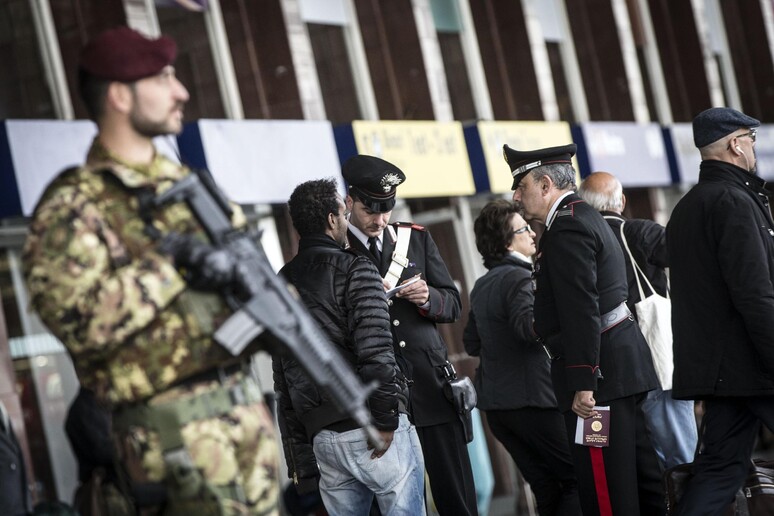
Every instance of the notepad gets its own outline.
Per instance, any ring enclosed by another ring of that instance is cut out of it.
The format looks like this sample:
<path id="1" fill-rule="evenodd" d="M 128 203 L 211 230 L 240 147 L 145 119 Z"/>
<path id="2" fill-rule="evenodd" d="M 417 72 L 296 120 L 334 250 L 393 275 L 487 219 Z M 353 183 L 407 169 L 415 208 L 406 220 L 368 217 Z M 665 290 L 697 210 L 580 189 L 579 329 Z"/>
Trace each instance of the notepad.
<path id="1" fill-rule="evenodd" d="M 386 291 L 386 296 L 388 299 L 394 296 L 398 292 L 408 286 L 414 283 L 420 279 L 421 275 L 416 275 L 405 282 L 390 289 Z"/>

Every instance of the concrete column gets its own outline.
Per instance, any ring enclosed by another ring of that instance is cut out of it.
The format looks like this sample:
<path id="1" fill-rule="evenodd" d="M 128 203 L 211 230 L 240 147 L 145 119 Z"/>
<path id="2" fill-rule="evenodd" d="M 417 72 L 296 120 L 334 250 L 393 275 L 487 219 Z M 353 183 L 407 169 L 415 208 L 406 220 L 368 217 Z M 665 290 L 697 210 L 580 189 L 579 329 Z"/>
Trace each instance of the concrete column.
<path id="1" fill-rule="evenodd" d="M 638 0 L 638 4 L 646 40 L 645 45 L 645 61 L 648 68 L 657 117 L 659 122 L 664 125 L 668 125 L 673 123 L 673 119 L 671 107 L 660 57 L 654 29 L 647 0 Z"/>
<path id="2" fill-rule="evenodd" d="M 612 0 L 612 6 L 620 42 L 625 71 L 627 78 L 635 120 L 638 124 L 650 122 L 651 118 L 649 112 L 640 68 L 632 31 L 626 0 Z"/>
<path id="3" fill-rule="evenodd" d="M 493 120 L 494 116 L 483 64 L 481 57 L 475 26 L 468 0 L 457 0 L 456 4 L 460 21 L 460 33 L 461 43 L 477 115 L 480 120 Z"/>
<path id="4" fill-rule="evenodd" d="M 68 86 L 53 18 L 50 7 L 49 0 L 30 0 L 30 6 L 32 11 L 34 24 L 43 63 L 44 73 L 50 89 L 52 101 L 57 118 L 71 121 L 74 117 L 74 110 Z"/>
<path id="5" fill-rule="evenodd" d="M 571 99 L 574 117 L 577 123 L 581 123 L 589 121 L 590 116 L 582 78 L 569 22 L 566 6 L 563 0 L 554 0 L 558 18 L 558 23 L 564 36 L 560 44 L 560 49 L 563 67 L 568 85 L 569 93 Z"/>
<path id="6" fill-rule="evenodd" d="M 524 15 L 528 38 L 530 42 L 531 50 L 544 119 L 548 121 L 558 121 L 560 117 L 548 52 L 539 19 L 534 8 L 534 0 L 522 0 L 522 8 Z"/>
<path id="7" fill-rule="evenodd" d="M 420 47 L 422 52 L 435 119 L 439 121 L 453 121 L 454 119 L 452 107 L 443 60 L 436 32 L 429 0 L 412 0 L 412 4 Z"/>
<path id="8" fill-rule="evenodd" d="M 691 0 L 697 27 L 697 31 L 703 52 L 708 85 L 710 93 L 711 102 L 713 106 L 727 106 L 741 109 L 741 102 L 738 92 L 738 87 L 733 69 L 725 28 L 722 22 L 722 15 L 718 0 Z M 722 66 L 718 67 L 710 39 L 709 30 L 715 30 L 721 46 Z M 721 80 L 721 73 L 725 81 L 728 98 L 724 98 Z M 708 16 L 714 16 L 718 26 L 711 27 L 708 21 Z"/>
<path id="9" fill-rule="evenodd" d="M 348 23 L 344 28 L 345 40 L 354 82 L 361 113 L 364 120 L 379 120 L 378 106 L 373 88 L 366 54 L 359 25 L 354 0 L 343 0 L 348 14 Z"/>
<path id="10" fill-rule="evenodd" d="M 302 17 L 298 0 L 280 0 L 285 20 L 286 30 L 300 94 L 304 118 L 310 120 L 327 120 L 323 97 L 316 69 L 312 47 L 306 25 Z"/>

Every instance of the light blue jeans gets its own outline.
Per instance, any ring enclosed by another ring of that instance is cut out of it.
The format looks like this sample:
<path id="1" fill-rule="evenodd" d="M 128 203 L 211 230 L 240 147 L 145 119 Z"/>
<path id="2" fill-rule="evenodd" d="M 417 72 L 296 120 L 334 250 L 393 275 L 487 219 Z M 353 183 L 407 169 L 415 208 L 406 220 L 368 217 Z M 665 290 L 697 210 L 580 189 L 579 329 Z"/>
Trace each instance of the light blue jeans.
<path id="1" fill-rule="evenodd" d="M 668 468 L 693 461 L 698 437 L 694 408 L 694 400 L 676 400 L 672 398 L 672 390 L 664 391 L 659 388 L 649 392 L 642 406 L 651 442 L 658 456 L 662 468 Z"/>
<path id="2" fill-rule="evenodd" d="M 419 440 L 414 426 L 410 424 L 406 415 L 401 414 L 398 428 L 394 432 L 393 440 L 387 452 L 380 458 L 372 459 L 364 431 L 358 429 L 340 433 L 324 429 L 314 437 L 313 446 L 321 477 L 319 484 L 321 495 L 326 509 L 331 516 L 349 515 L 356 516 L 367 515 L 375 495 L 382 516 L 404 515 L 412 516 L 425 514 L 424 495 L 424 462 Z"/>

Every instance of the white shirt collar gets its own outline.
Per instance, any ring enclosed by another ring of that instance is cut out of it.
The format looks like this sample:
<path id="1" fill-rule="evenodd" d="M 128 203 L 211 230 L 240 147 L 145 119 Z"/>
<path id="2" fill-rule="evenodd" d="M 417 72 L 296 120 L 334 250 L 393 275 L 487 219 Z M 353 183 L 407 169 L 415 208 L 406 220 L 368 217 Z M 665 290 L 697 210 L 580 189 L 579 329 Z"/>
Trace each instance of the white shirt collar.
<path id="1" fill-rule="evenodd" d="M 563 199 L 572 194 L 576 192 L 573 191 L 568 191 L 559 197 L 554 203 L 548 213 L 546 220 L 546 230 L 550 229 L 552 223 L 559 205 Z"/>
<path id="2" fill-rule="evenodd" d="M 365 248 L 369 247 L 368 241 L 369 237 L 364 233 L 356 227 L 353 224 L 349 223 L 349 229 L 352 234 L 362 243 Z M 377 246 L 381 252 L 383 248 L 382 241 L 382 234 L 380 234 L 376 237 L 377 239 Z"/>

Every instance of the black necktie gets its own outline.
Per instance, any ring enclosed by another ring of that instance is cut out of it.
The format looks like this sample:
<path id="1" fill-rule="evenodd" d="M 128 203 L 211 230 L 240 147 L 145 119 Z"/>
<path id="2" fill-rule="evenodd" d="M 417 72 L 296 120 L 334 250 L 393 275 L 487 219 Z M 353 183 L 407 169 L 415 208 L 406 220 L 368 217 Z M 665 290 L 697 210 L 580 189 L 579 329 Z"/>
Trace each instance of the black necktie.
<path id="1" fill-rule="evenodd" d="M 379 251 L 376 237 L 368 237 L 369 250 L 376 259 L 377 263 L 381 263 L 381 251 Z"/>

